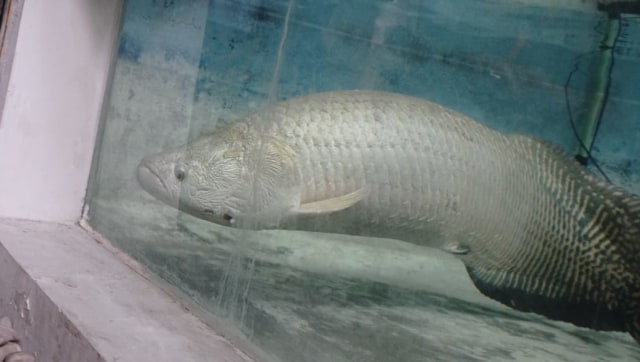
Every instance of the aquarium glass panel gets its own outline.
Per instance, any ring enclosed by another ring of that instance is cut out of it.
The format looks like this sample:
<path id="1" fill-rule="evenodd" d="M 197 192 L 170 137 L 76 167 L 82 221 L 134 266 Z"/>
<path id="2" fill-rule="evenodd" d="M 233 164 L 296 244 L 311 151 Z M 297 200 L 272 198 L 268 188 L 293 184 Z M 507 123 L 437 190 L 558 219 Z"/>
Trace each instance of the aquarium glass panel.
<path id="1" fill-rule="evenodd" d="M 255 360 L 300 362 L 389 361 L 633 361 L 640 359 L 640 197 L 640 8 L 632 1 L 454 0 L 324 0 L 138 0 L 125 2 L 122 28 L 87 198 L 89 224 L 141 264 L 217 330 L 231 338 Z"/>

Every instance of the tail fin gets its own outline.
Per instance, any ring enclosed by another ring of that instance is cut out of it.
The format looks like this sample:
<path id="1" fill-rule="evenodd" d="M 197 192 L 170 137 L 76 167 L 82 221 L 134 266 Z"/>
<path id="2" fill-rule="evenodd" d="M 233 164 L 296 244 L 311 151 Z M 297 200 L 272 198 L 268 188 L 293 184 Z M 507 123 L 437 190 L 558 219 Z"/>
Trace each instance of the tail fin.
<path id="1" fill-rule="evenodd" d="M 628 331 L 638 344 L 640 344 L 640 314 L 636 314 L 633 319 L 629 324 L 628 327 Z"/>
<path id="2" fill-rule="evenodd" d="M 536 166 L 541 180 L 540 192 L 546 192 L 544 202 L 535 206 L 538 213 L 546 213 L 547 217 L 536 221 L 537 233 L 530 233 L 526 242 L 510 244 L 500 242 L 491 244 L 492 258 L 473 251 L 463 257 L 468 273 L 476 287 L 487 296 L 519 310 L 533 312 L 555 319 L 598 330 L 628 331 L 640 344 L 640 197 L 597 179 L 556 147 L 522 136 L 518 139 L 524 149 L 535 150 L 522 156 Z"/>
<path id="3" fill-rule="evenodd" d="M 626 328 L 633 338 L 640 344 L 640 197 L 626 193 L 617 188 L 609 187 L 616 190 L 613 192 L 615 205 L 619 208 L 623 225 L 623 230 L 619 238 L 619 242 L 617 245 L 620 249 L 621 261 L 626 265 L 627 271 L 630 275 L 628 288 L 630 291 L 630 298 L 625 306 L 627 311 Z"/>
<path id="4" fill-rule="evenodd" d="M 640 196 L 628 193 L 620 188 L 607 185 L 608 189 L 611 193 L 611 202 L 608 206 L 614 209 L 614 217 L 617 217 L 617 222 L 621 230 L 616 239 L 616 245 L 620 250 L 623 260 L 633 275 L 636 285 L 632 288 L 634 299 L 636 303 L 636 311 L 640 313 Z"/>

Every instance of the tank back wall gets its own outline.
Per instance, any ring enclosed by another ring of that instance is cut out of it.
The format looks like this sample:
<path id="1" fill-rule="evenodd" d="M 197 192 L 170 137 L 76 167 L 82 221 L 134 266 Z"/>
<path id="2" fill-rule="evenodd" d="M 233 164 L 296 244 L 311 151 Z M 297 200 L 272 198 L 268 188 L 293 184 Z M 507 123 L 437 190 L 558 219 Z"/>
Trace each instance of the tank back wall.
<path id="1" fill-rule="evenodd" d="M 550 6 L 545 1 L 451 2 L 326 2 L 321 5 L 295 0 L 284 35 L 288 1 L 220 1 L 203 4 L 199 2 L 175 3 L 166 7 L 150 2 L 131 2 L 127 6 L 114 82 L 127 85 L 125 90 L 113 91 L 105 128 L 106 143 L 100 163 L 105 172 L 99 173 L 96 194 L 121 195 L 138 190 L 134 171 L 139 159 L 151 152 L 165 149 L 260 108 L 272 101 L 313 92 L 340 89 L 381 89 L 419 96 L 462 112 L 500 131 L 528 133 L 549 140 L 571 152 L 577 150 L 577 142 L 570 125 L 564 91 L 566 79 L 577 65 L 578 70 L 568 85 L 568 100 L 579 130 L 593 84 L 591 74 L 597 65 L 597 51 L 602 35 L 600 29 L 605 15 L 597 11 L 595 2 L 566 1 Z M 628 111 L 618 114 L 604 113 L 603 132 L 611 116 L 616 123 L 634 126 Z M 633 96 L 612 91 L 611 99 L 634 109 Z M 621 156 L 611 161 L 613 172 L 620 172 Z M 274 89 L 272 79 L 277 65 L 281 69 Z M 619 78 L 613 88 L 633 83 Z M 632 179 L 622 178 L 625 186 L 636 187 Z M 149 132 L 154 135 L 152 144 L 141 136 Z M 609 132 L 620 132 L 621 128 L 616 126 Z M 149 105 L 142 110 L 134 108 L 143 104 Z M 124 141 L 121 148 L 114 140 Z M 162 86 L 163 92 L 152 91 Z"/>

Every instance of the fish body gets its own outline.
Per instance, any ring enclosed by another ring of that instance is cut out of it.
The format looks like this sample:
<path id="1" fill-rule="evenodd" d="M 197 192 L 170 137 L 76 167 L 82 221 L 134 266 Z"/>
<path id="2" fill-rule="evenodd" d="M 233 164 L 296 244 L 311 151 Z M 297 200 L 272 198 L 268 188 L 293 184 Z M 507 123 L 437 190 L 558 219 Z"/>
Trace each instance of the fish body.
<path id="1" fill-rule="evenodd" d="M 250 229 L 283 228 L 393 238 L 425 246 L 438 247 L 458 255 L 479 291 L 518 310 L 530 311 L 595 329 L 629 331 L 640 343 L 640 198 L 623 190 L 601 182 L 553 145 L 524 135 L 499 133 L 457 112 L 419 98 L 375 91 L 339 91 L 313 94 L 282 102 L 233 122 L 178 149 L 144 158 L 138 169 L 138 178 L 144 189 L 160 199 L 195 216 L 224 225 Z"/>

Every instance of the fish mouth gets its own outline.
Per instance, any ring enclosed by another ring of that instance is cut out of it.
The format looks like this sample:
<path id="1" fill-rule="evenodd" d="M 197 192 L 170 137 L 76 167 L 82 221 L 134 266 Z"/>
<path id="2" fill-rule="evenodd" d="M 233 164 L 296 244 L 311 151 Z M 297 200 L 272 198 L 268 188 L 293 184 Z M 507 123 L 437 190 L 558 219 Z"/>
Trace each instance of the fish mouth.
<path id="1" fill-rule="evenodd" d="M 144 160 L 139 165 L 137 169 L 137 180 L 143 189 L 155 197 L 171 205 L 175 204 L 174 200 L 171 200 L 170 193 L 168 188 L 160 174 L 157 170 Z"/>

